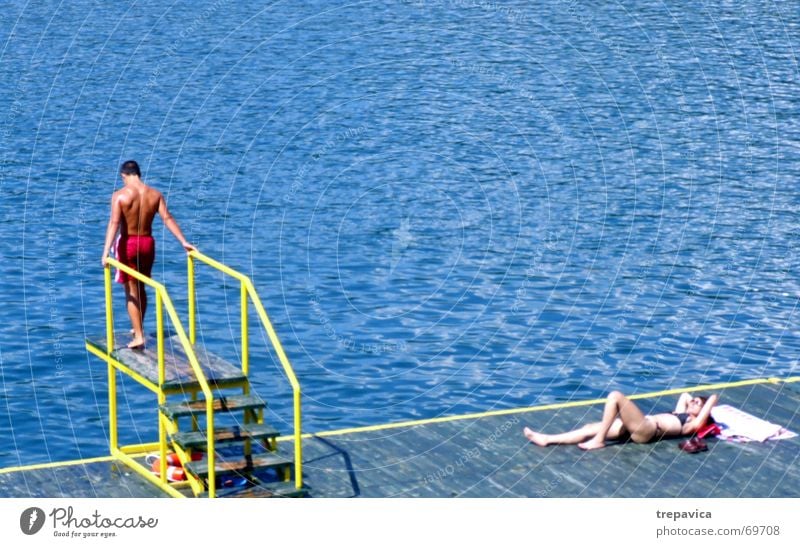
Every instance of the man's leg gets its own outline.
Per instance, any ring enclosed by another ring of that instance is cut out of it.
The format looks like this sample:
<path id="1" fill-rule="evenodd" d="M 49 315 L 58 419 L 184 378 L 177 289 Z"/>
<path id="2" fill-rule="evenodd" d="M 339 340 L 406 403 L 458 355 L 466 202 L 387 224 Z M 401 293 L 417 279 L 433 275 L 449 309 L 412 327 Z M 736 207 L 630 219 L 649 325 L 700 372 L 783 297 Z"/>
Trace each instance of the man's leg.
<path id="1" fill-rule="evenodd" d="M 139 298 L 141 305 L 141 317 L 142 333 L 144 328 L 144 322 L 148 303 L 148 299 L 146 289 L 146 285 L 143 283 L 139 283 L 138 292 Z M 129 332 L 130 336 L 134 336 L 136 332 L 132 325 L 132 327 Z M 130 293 L 127 284 L 125 286 L 126 296 Z M 133 319 L 132 324 L 133 326 Z"/>
<path id="2" fill-rule="evenodd" d="M 142 330 L 144 327 L 144 321 L 147 309 L 148 299 L 146 289 L 146 284 L 139 282 L 139 293 L 141 305 L 141 318 Z"/>
<path id="3" fill-rule="evenodd" d="M 145 293 L 142 285 L 136 278 L 130 277 L 125 284 L 127 308 L 133 330 L 133 339 L 128 345 L 129 348 L 141 347 L 144 343 L 144 338 L 142 326 L 143 320 L 141 296 Z"/>

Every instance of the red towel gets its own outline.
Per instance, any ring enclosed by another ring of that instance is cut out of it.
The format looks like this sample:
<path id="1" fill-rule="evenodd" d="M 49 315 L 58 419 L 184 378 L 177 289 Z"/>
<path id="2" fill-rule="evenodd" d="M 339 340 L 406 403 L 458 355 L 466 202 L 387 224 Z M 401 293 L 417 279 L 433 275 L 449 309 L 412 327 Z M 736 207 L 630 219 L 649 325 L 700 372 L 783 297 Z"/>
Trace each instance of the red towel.
<path id="1" fill-rule="evenodd" d="M 721 431 L 719 426 L 715 423 L 708 423 L 699 429 L 696 433 L 696 437 L 701 439 L 707 436 L 714 436 L 718 435 Z"/>

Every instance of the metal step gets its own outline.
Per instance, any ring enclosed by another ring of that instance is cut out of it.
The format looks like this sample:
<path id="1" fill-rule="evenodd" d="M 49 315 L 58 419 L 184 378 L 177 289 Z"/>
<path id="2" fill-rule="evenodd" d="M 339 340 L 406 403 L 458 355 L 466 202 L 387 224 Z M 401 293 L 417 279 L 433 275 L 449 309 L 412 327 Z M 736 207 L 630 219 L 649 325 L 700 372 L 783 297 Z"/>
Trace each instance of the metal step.
<path id="1" fill-rule="evenodd" d="M 294 481 L 287 481 L 283 482 L 277 482 L 263 483 L 259 482 L 245 486 L 226 488 L 216 488 L 216 497 L 223 498 L 253 498 L 290 497 L 305 497 L 308 493 L 308 488 L 296 489 Z M 200 497 L 207 497 L 208 494 L 206 490 Z"/>
<path id="2" fill-rule="evenodd" d="M 258 483 L 253 487 L 230 492 L 226 497 L 249 498 L 288 497 L 305 497 L 308 492 L 308 488 L 297 489 L 293 481 L 282 482 Z"/>
<path id="3" fill-rule="evenodd" d="M 216 463 L 216 472 L 217 476 L 235 473 L 252 473 L 252 471 L 279 468 L 293 465 L 293 459 L 283 457 L 273 453 L 266 453 L 244 458 L 241 460 L 221 460 L 218 455 Z M 201 460 L 203 461 L 189 462 L 183 467 L 190 473 L 199 478 L 207 478 L 209 469 L 207 460 Z"/>
<path id="4" fill-rule="evenodd" d="M 214 436 L 215 444 L 229 444 L 251 440 L 273 439 L 279 436 L 279 432 L 267 424 L 248 424 L 239 426 L 215 428 Z M 184 450 L 191 449 L 201 449 L 207 446 L 207 431 L 189 431 L 187 432 L 180 432 L 173 435 L 172 440 Z"/>
<path id="5" fill-rule="evenodd" d="M 259 396 L 250 394 L 252 395 L 246 395 L 226 396 L 214 399 L 213 404 L 214 412 L 230 412 L 244 410 L 255 410 L 265 408 L 267 405 Z M 199 400 L 197 401 L 185 401 L 178 403 L 159 405 L 160 412 L 172 421 L 180 417 L 206 414 L 206 400 Z"/>

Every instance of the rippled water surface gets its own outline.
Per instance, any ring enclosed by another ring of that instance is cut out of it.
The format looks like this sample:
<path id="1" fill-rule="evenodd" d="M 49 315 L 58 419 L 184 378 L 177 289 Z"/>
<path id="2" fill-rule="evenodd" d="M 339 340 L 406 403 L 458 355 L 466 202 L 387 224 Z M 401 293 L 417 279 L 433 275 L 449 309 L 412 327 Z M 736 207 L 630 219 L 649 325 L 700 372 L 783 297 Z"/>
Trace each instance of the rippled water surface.
<path id="1" fill-rule="evenodd" d="M 99 3 L 82 0 L 0 10 L 0 286 L 2 293 L 0 347 L 0 466 L 101 455 L 107 451 L 106 366 L 84 350 L 84 336 L 104 331 L 101 249 L 111 192 L 120 185 L 116 168 L 125 159 L 138 159 L 148 182 L 163 191 L 188 237 L 203 251 L 253 276 L 304 389 L 304 426 L 311 431 L 596 397 L 613 388 L 636 392 L 721 381 L 796 374 L 800 151 L 797 6 L 792 3 L 728 3 L 712 8 L 657 2 L 615 3 L 599 8 L 552 0 L 544 3 L 451 1 L 210 3 L 174 2 Z M 211 349 L 237 360 L 238 288 L 205 270 L 201 273 L 200 334 Z M 285 381 L 260 332 L 253 328 L 253 377 L 280 428 L 291 432 L 291 401 Z M 155 439 L 151 394 L 129 382 L 121 384 L 122 443 Z M 155 277 L 168 285 L 181 314 L 186 310 L 184 257 L 176 241 L 158 223 Z M 119 326 L 126 323 L 119 286 L 115 287 Z"/>

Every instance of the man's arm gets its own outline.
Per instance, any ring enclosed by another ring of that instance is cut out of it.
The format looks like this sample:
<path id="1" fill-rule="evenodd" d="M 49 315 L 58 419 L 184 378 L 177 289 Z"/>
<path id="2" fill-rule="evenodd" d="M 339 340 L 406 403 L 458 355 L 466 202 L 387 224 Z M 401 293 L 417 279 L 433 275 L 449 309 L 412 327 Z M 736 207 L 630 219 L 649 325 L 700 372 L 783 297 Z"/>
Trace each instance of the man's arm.
<path id="1" fill-rule="evenodd" d="M 160 195 L 158 212 L 162 219 L 165 225 L 181 244 L 187 252 L 193 250 L 198 250 L 186 240 L 181 230 L 176 221 L 167 208 L 166 202 L 162 195 Z"/>
<path id="2" fill-rule="evenodd" d="M 104 248 L 101 260 L 102 265 L 105 267 L 107 263 L 107 259 L 109 255 L 112 244 L 119 228 L 122 211 L 119 197 L 116 193 L 112 195 L 111 206 L 111 215 L 108 224 L 106 235 Z"/>

